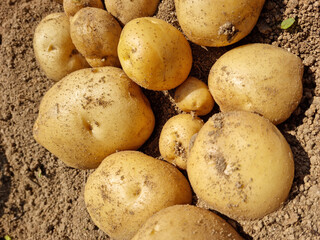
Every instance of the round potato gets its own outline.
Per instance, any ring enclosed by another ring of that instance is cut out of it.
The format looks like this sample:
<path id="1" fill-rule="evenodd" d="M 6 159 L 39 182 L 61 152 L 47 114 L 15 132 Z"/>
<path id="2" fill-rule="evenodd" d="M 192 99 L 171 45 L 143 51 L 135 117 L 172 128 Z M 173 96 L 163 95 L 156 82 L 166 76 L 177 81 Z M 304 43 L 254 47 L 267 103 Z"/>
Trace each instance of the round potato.
<path id="1" fill-rule="evenodd" d="M 81 169 L 96 168 L 105 157 L 119 150 L 134 150 L 139 148 L 149 137 L 153 131 L 155 119 L 147 99 L 142 92 L 139 86 L 130 80 L 121 69 L 110 67 L 101 67 L 103 68 L 83 69 L 70 74 L 51 88 L 45 95 L 42 100 L 40 105 L 39 114 L 33 129 L 34 138 L 39 143 L 59 158 L 69 166 Z"/>
<path id="2" fill-rule="evenodd" d="M 105 0 L 106 9 L 114 16 L 125 25 L 127 23 L 133 19 L 143 17 L 147 17 L 153 15 L 157 9 L 160 0 L 134 0 L 136 1 L 128 0 Z"/>
<path id="3" fill-rule="evenodd" d="M 78 50 L 86 59 L 91 66 L 94 67 L 111 66 L 120 67 L 120 63 L 118 57 L 117 48 L 122 28 L 113 16 L 103 9 L 89 7 L 87 8 L 83 8 L 77 12 L 71 20 L 70 26 L 71 36 L 73 42 Z"/>
<path id="4" fill-rule="evenodd" d="M 190 114 L 179 114 L 169 119 L 164 125 L 160 135 L 159 142 L 159 150 L 163 158 L 167 161 L 177 166 L 182 169 L 186 169 L 187 165 L 187 159 L 189 151 L 189 146 L 191 138 L 200 130 L 203 125 L 203 121 L 201 119 L 192 117 Z"/>
<path id="5" fill-rule="evenodd" d="M 224 220 L 217 215 L 207 210 L 189 205 L 176 205 L 161 210 L 148 219 L 143 226 L 131 240 L 178 240 L 185 239 L 206 240 L 210 239 L 229 240 L 243 240 L 234 229 Z"/>
<path id="6" fill-rule="evenodd" d="M 178 21 L 183 31 L 191 41 L 199 45 L 215 47 L 230 45 L 240 40 L 249 34 L 255 25 L 262 9 L 265 0 L 201 0 L 195 1 L 175 0 L 175 4 Z"/>
<path id="7" fill-rule="evenodd" d="M 87 7 L 91 7 L 103 9 L 104 7 L 102 1 L 103 0 L 63 0 L 63 5 L 64 11 L 68 17 L 73 16 L 81 9 Z"/>
<path id="8" fill-rule="evenodd" d="M 94 173 L 90 175 L 85 187 L 85 202 L 89 213 L 95 224 L 112 238 L 124 240 L 131 239 L 134 235 L 147 219 L 160 210 L 167 207 L 178 204 L 190 204 L 192 199 L 191 189 L 187 180 L 175 167 L 163 161 L 148 156 L 140 152 L 130 151 L 123 151 L 111 155 L 104 160 Z"/>
<path id="9" fill-rule="evenodd" d="M 291 187 L 294 175 L 294 164 L 291 149 L 279 130 L 268 120 L 256 114 L 244 111 L 215 114 L 212 118 L 208 120 L 199 132 L 192 148 L 191 148 L 187 164 L 187 170 L 190 182 L 196 195 L 202 200 L 211 208 L 236 220 L 243 219 L 251 219 L 260 218 L 276 210 L 286 199 Z"/>
<path id="10" fill-rule="evenodd" d="M 231 50 L 220 57 L 213 66 L 210 72 L 208 80 L 209 88 L 212 95 L 222 111 L 242 110 L 259 113 L 274 123 L 278 124 L 286 120 L 297 107 L 302 97 L 303 88 L 302 84 L 303 66 L 301 59 L 283 49 L 266 44 L 248 44 Z"/>
<path id="11" fill-rule="evenodd" d="M 45 73 L 47 77 L 55 81 L 58 81 L 68 74 L 79 69 L 85 68 L 89 66 L 85 59 L 76 49 L 70 37 L 70 27 L 69 18 L 63 13 L 54 13 L 47 16 L 40 22 L 35 31 L 33 42 L 33 46 L 36 58 L 41 68 Z"/>
<path id="12" fill-rule="evenodd" d="M 207 85 L 200 80 L 194 77 L 190 77 L 178 87 L 175 92 L 174 99 L 176 104 L 182 111 L 189 112 L 193 111 L 200 116 L 208 114 L 213 108 L 214 102 Z"/>
<path id="13" fill-rule="evenodd" d="M 182 33 L 168 23 L 162 20 L 154 18 L 147 17 L 135 19 L 126 24 L 121 34 L 118 49 L 118 55 L 123 69 L 129 77 L 139 85 L 147 89 L 154 90 L 168 90 L 176 87 L 186 80 L 191 69 L 192 63 L 192 56 L 191 49 L 188 42 L 185 38 Z"/>

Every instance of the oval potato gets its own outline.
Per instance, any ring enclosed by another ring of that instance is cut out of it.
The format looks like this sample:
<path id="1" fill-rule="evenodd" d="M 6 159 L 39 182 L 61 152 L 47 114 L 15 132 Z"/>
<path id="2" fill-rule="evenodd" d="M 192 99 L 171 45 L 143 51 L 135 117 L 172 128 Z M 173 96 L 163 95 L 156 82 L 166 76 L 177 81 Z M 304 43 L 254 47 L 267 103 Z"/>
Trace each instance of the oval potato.
<path id="1" fill-rule="evenodd" d="M 103 0 L 63 0 L 63 5 L 64 11 L 68 17 L 72 16 L 71 17 L 75 15 L 80 9 L 87 7 L 93 7 L 97 8 L 104 9 L 104 7 L 102 1 Z"/>
<path id="2" fill-rule="evenodd" d="M 267 118 L 275 124 L 278 124 L 286 120 L 297 107 L 302 97 L 303 88 L 302 84 L 303 66 L 301 59 L 285 50 L 268 44 L 248 44 L 231 50 L 220 57 L 211 68 L 208 79 L 209 90 L 222 111 L 227 111 L 240 110 L 258 113 Z"/>
<path id="3" fill-rule="evenodd" d="M 33 129 L 34 137 L 36 141 L 46 148 L 69 166 L 82 169 L 92 168 L 96 168 L 105 157 L 119 150 L 134 150 L 139 148 L 149 137 L 153 131 L 155 119 L 149 103 L 138 85 L 131 81 L 120 68 L 109 67 L 102 67 L 104 68 L 83 69 L 70 74 L 55 85 L 46 93 L 41 102 L 39 110 L 39 114 Z"/>
<path id="4" fill-rule="evenodd" d="M 187 164 L 187 170 L 189 179 L 192 187 L 197 196 L 202 200 L 211 208 L 229 217 L 237 220 L 242 219 L 251 219 L 260 218 L 278 209 L 282 203 L 286 200 L 292 184 L 294 175 L 294 165 L 292 153 L 289 145 L 279 130 L 268 120 L 256 114 L 242 111 L 215 114 L 206 122 L 199 132 L 192 148 L 191 148 Z"/>
<path id="5" fill-rule="evenodd" d="M 104 160 L 94 173 L 90 175 L 85 187 L 85 202 L 89 213 L 95 224 L 112 238 L 124 240 L 131 239 L 148 218 L 160 210 L 167 207 L 178 204 L 187 204 L 191 203 L 192 197 L 191 189 L 187 180 L 174 166 L 165 162 L 135 151 L 123 151 L 111 155 Z"/>

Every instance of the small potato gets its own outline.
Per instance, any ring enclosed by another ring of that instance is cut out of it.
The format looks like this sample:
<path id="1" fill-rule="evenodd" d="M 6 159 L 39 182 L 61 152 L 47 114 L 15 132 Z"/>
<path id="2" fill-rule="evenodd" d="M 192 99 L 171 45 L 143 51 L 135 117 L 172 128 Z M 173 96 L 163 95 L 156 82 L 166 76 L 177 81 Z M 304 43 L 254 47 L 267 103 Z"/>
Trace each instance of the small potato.
<path id="1" fill-rule="evenodd" d="M 122 68 L 131 79 L 139 85 L 147 89 L 154 90 L 168 90 L 176 87 L 186 80 L 191 69 L 192 63 L 192 56 L 191 49 L 188 42 L 185 38 L 182 33 L 168 23 L 162 20 L 154 18 L 147 17 L 135 19 L 126 24 L 121 34 L 118 49 L 118 53 Z"/>
<path id="2" fill-rule="evenodd" d="M 121 69 L 112 67 L 104 67 L 92 69 L 84 69 L 71 73 L 55 85 L 46 93 L 41 102 L 38 116 L 33 129 L 34 139 L 69 166 L 81 169 L 96 168 L 105 157 L 119 150 L 134 150 L 139 148 L 149 137 L 153 131 L 155 119 L 149 103 L 138 85 L 131 81 Z"/>
<path id="3" fill-rule="evenodd" d="M 91 66 L 94 67 L 111 66 L 120 67 L 120 63 L 118 58 L 117 49 L 118 44 L 121 32 L 121 27 L 114 17 L 106 11 L 98 8 L 84 8 L 79 10 L 71 20 L 71 37 L 73 42 L 78 50 L 86 59 Z"/>
<path id="4" fill-rule="evenodd" d="M 68 74 L 79 69 L 85 68 L 89 66 L 85 59 L 76 49 L 70 37 L 70 27 L 69 18 L 63 13 L 54 13 L 47 16 L 40 22 L 35 31 L 33 42 L 33 46 L 36 58 L 41 68 L 45 73 L 47 77 L 55 81 L 58 81 Z"/>
<path id="5" fill-rule="evenodd" d="M 104 9 L 104 7 L 102 1 L 103 0 L 63 0 L 63 5 L 64 11 L 68 17 L 72 16 L 71 17 L 75 15 L 80 9 L 87 7 L 92 7 L 97 8 Z"/>
<path id="6" fill-rule="evenodd" d="M 187 159 L 189 151 L 189 146 L 191 138 L 200 130 L 203 125 L 203 121 L 198 118 L 194 118 L 189 114 L 181 114 L 173 117 L 168 120 L 163 127 L 160 135 L 159 142 L 159 149 L 162 156 L 165 160 L 177 166 L 182 169 L 186 169 L 187 165 Z"/>
<path id="7" fill-rule="evenodd" d="M 278 124 L 286 120 L 297 107 L 302 97 L 303 88 L 302 84 L 303 66 L 301 59 L 285 50 L 268 44 L 248 44 L 231 50 L 220 57 L 216 62 L 211 69 L 208 80 L 209 89 L 219 107 L 223 111 L 243 110 L 258 113 L 267 118 L 275 124 Z"/>
<path id="8" fill-rule="evenodd" d="M 163 161 L 148 156 L 140 152 L 132 151 L 123 151 L 111 155 L 104 160 L 94 173 L 90 175 L 86 184 L 84 196 L 87 209 L 92 219 L 96 225 L 113 239 L 118 240 L 124 240 L 131 239 L 148 218 L 160 210 L 167 207 L 178 204 L 187 204 L 191 203 L 192 197 L 191 189 L 187 180 L 175 167 Z"/>
<path id="9" fill-rule="evenodd" d="M 128 0 L 105 0 L 105 3 L 107 11 L 109 12 L 119 20 L 124 25 L 133 19 L 137 18 L 144 17 L 152 16 L 155 12 L 157 9 L 160 0 L 134 0 L 136 1 Z"/>
<path id="10" fill-rule="evenodd" d="M 255 25 L 257 21 L 265 1 L 266 0 L 199 0 L 195 1 L 175 0 L 175 4 L 177 17 L 183 31 L 191 41 L 199 45 L 214 47 L 226 46 L 237 42 L 249 34 Z"/>
<path id="11" fill-rule="evenodd" d="M 197 196 L 202 200 L 211 208 L 235 220 L 260 218 L 278 209 L 282 203 L 286 200 L 292 184 L 294 175 L 294 164 L 291 150 L 287 142 L 279 130 L 268 120 L 254 113 L 244 112 L 239 111 L 216 114 L 206 122 L 199 132 L 192 148 L 191 148 L 187 164 L 187 170 L 189 179 L 192 187 Z"/>
<path id="12" fill-rule="evenodd" d="M 224 220 L 217 215 L 207 210 L 189 205 L 176 205 L 161 210 L 148 219 L 143 226 L 131 240 L 180 240 L 184 239 L 205 240 L 213 239 L 222 240 L 242 240 L 238 233 Z"/>
<path id="13" fill-rule="evenodd" d="M 176 104 L 182 111 L 189 112 L 193 111 L 200 116 L 208 114 L 212 109 L 214 105 L 214 102 L 207 85 L 200 80 L 194 77 L 190 77 L 178 87 L 175 92 L 174 99 Z"/>

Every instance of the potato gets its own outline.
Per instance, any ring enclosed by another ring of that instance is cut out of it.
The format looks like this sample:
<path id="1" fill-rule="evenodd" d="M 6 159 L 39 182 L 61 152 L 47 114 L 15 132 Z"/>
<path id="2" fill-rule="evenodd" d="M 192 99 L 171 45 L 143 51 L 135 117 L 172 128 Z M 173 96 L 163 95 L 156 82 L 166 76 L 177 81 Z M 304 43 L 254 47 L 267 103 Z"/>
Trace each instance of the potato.
<path id="1" fill-rule="evenodd" d="M 153 131 L 155 119 L 147 99 L 142 92 L 139 86 L 130 80 L 121 69 L 110 67 L 101 67 L 103 68 L 84 69 L 71 73 L 55 85 L 46 93 L 41 102 L 38 116 L 33 129 L 34 138 L 39 143 L 59 158 L 69 166 L 81 169 L 96 168 L 105 157 L 119 150 L 134 150 L 139 148 L 149 137 Z"/>
<path id="2" fill-rule="evenodd" d="M 109 12 L 119 20 L 124 25 L 133 19 L 143 17 L 147 17 L 153 15 L 157 9 L 160 0 L 134 0 L 136 1 L 128 0 L 104 0 L 105 4 L 108 12 Z"/>
<path id="3" fill-rule="evenodd" d="M 275 124 L 278 124 L 286 120 L 297 107 L 302 97 L 303 87 L 302 88 L 303 65 L 299 57 L 280 48 L 265 44 L 249 44 L 244 46 L 238 47 L 226 53 L 218 59 L 211 69 L 208 80 L 209 88 L 216 102 L 220 107 L 221 111 L 241 110 L 255 112 L 260 114 L 267 118 Z"/>
<path id="4" fill-rule="evenodd" d="M 186 169 L 187 163 L 187 159 L 189 151 L 189 146 L 191 138 L 200 130 L 203 125 L 203 121 L 198 118 L 194 118 L 189 114 L 179 114 L 169 119 L 164 125 L 160 135 L 159 142 L 159 149 L 162 156 L 165 160 L 177 166 L 182 169 Z"/>
<path id="5" fill-rule="evenodd" d="M 179 240 L 184 239 L 207 240 L 211 239 L 228 240 L 240 240 L 242 239 L 234 229 L 224 220 L 217 215 L 207 210 L 189 205 L 176 205 L 161 210 L 148 219 L 143 226 L 131 240 Z"/>
<path id="6" fill-rule="evenodd" d="M 182 34 L 182 33 L 168 23 L 159 19 L 146 17 L 135 19 L 126 24 L 121 34 L 118 49 L 118 56 L 123 69 L 130 78 L 139 85 L 147 89 L 154 90 L 168 90 L 176 87 L 186 80 L 191 69 L 192 63 L 192 56 L 191 49 L 188 42 Z"/>
<path id="7" fill-rule="evenodd" d="M 93 7 L 97 8 L 104 9 L 104 7 L 102 1 L 103 0 L 63 0 L 63 5 L 64 11 L 68 17 L 73 16 L 81 9 L 87 7 Z"/>
<path id="8" fill-rule="evenodd" d="M 191 189 L 187 180 L 175 167 L 163 161 L 152 158 L 140 152 L 132 151 L 123 151 L 111 155 L 104 160 L 94 173 L 90 175 L 85 187 L 85 202 L 90 215 L 96 225 L 113 239 L 121 239 L 122 240 L 131 239 L 134 235 L 147 219 L 160 210 L 167 207 L 178 204 L 186 204 L 191 203 L 192 198 Z"/>
<path id="9" fill-rule="evenodd" d="M 68 74 L 79 69 L 85 68 L 89 66 L 85 59 L 76 49 L 70 37 L 70 27 L 69 18 L 63 13 L 54 13 L 45 17 L 36 28 L 33 41 L 33 46 L 36 58 L 41 68 L 45 73 L 47 77 L 55 81 L 58 81 Z"/>
<path id="10" fill-rule="evenodd" d="M 277 128 L 268 120 L 256 114 L 243 111 L 236 111 L 216 114 L 206 122 L 199 132 L 192 148 L 191 148 L 187 164 L 187 170 L 190 182 L 196 195 L 202 200 L 211 208 L 229 217 L 237 220 L 242 219 L 251 219 L 260 218 L 276 210 L 286 200 L 292 184 L 294 175 L 294 164 L 291 150 L 285 139 Z"/>
<path id="11" fill-rule="evenodd" d="M 72 40 L 78 50 L 86 59 L 92 67 L 113 66 L 120 67 L 117 51 L 117 47 L 122 29 L 118 22 L 117 22 L 113 16 L 104 10 L 90 7 L 79 10 L 71 20 L 70 27 Z"/>
<path id="12" fill-rule="evenodd" d="M 175 4 L 177 17 L 183 31 L 191 41 L 199 45 L 215 47 L 226 46 L 234 43 L 240 40 L 249 34 L 255 25 L 262 9 L 265 0 L 201 0 L 195 1 L 175 0 Z"/>
<path id="13" fill-rule="evenodd" d="M 189 112 L 193 111 L 199 116 L 208 114 L 213 108 L 214 102 L 207 85 L 200 80 L 194 77 L 190 77 L 178 87 L 175 92 L 174 99 L 176 104 L 182 111 Z"/>

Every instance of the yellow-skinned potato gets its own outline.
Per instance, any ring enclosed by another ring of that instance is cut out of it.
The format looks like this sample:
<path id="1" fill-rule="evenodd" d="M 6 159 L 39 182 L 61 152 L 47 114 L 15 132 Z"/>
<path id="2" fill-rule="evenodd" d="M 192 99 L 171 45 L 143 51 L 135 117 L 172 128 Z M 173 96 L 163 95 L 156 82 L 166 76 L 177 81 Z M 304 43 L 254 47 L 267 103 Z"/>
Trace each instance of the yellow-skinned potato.
<path id="1" fill-rule="evenodd" d="M 105 157 L 119 150 L 125 150 L 138 149 L 149 137 L 153 130 L 155 119 L 148 101 L 142 92 L 139 86 L 130 80 L 121 69 L 110 67 L 101 67 L 103 68 L 84 69 L 71 73 L 55 85 L 46 93 L 41 102 L 39 110 L 39 114 L 33 129 L 34 136 L 35 140 L 69 166 L 81 169 L 96 168 Z"/>
<path id="2" fill-rule="evenodd" d="M 217 215 L 207 210 L 189 205 L 176 205 L 164 209 L 158 212 L 148 219 L 144 225 L 139 230 L 132 240 L 179 240 L 183 239 L 206 240 L 212 239 L 223 240 L 242 240 L 238 233 L 224 220 Z"/>
<path id="3" fill-rule="evenodd" d="M 119 67 L 120 65 L 117 52 L 117 48 L 122 28 L 113 16 L 103 9 L 88 7 L 89 8 L 84 8 L 78 11 L 70 21 L 71 37 L 73 42 L 80 53 L 85 57 L 89 64 L 93 67 L 112 66 Z"/>
<path id="4" fill-rule="evenodd" d="M 167 207 L 178 204 L 190 204 L 192 199 L 191 189 L 187 180 L 175 167 L 163 161 L 148 156 L 140 152 L 132 151 L 123 151 L 111 155 L 104 160 L 94 173 L 90 175 L 85 187 L 85 202 L 90 215 L 96 225 L 113 239 L 118 240 L 124 240 L 131 239 L 148 218 L 160 210 Z"/>
<path id="5" fill-rule="evenodd" d="M 302 97 L 303 88 L 302 84 L 303 66 L 301 59 L 285 50 L 268 44 L 248 44 L 231 50 L 220 57 L 216 62 L 211 69 L 208 80 L 209 89 L 219 107 L 223 111 L 241 110 L 259 113 L 274 123 L 278 124 L 286 120 L 297 107 Z"/>
<path id="6" fill-rule="evenodd" d="M 249 34 L 255 25 L 262 9 L 265 0 L 201 0 L 195 1 L 175 0 L 175 4 L 178 20 L 184 33 L 193 42 L 199 45 L 215 47 L 230 45 L 240 40 Z"/>
<path id="7" fill-rule="evenodd" d="M 136 1 L 128 0 L 105 0 L 106 9 L 114 16 L 125 25 L 127 23 L 133 19 L 137 18 L 144 17 L 152 16 L 155 12 L 157 9 L 160 0 L 134 0 Z"/>
<path id="8" fill-rule="evenodd" d="M 89 66 L 85 59 L 76 49 L 70 37 L 70 27 L 69 18 L 63 13 L 54 13 L 47 16 L 40 22 L 35 31 L 33 42 L 33 46 L 36 58 L 41 68 L 45 73 L 47 77 L 55 81 L 59 81 L 63 77 L 72 72 L 79 69 L 85 68 Z"/>
<path id="9" fill-rule="evenodd" d="M 190 77 L 178 87 L 175 92 L 174 99 L 177 106 L 183 111 L 188 112 L 194 111 L 198 115 L 200 116 L 208 114 L 212 109 L 214 105 L 214 102 L 207 85 L 200 80 L 194 77 Z"/>
<path id="10" fill-rule="evenodd" d="M 236 111 L 216 114 L 206 122 L 199 132 L 192 148 L 191 148 L 187 164 L 187 170 L 189 179 L 192 187 L 197 196 L 202 200 L 211 208 L 229 217 L 237 220 L 242 219 L 253 219 L 260 218 L 278 209 L 282 203 L 286 200 L 291 187 L 294 175 L 294 163 L 291 150 L 287 142 L 279 130 L 268 120 L 256 114 L 243 111 Z"/>
<path id="11" fill-rule="evenodd" d="M 200 130 L 203 125 L 203 121 L 199 118 L 195 118 L 189 114 L 179 114 L 169 119 L 164 125 L 160 135 L 159 142 L 159 150 L 163 158 L 167 161 L 177 166 L 182 169 L 186 169 L 187 165 L 187 161 L 189 150 L 190 141 L 193 136 Z"/>
<path id="12" fill-rule="evenodd" d="M 63 0 L 63 5 L 64 11 L 68 17 L 72 16 L 71 17 L 75 15 L 80 9 L 87 7 L 91 7 L 103 9 L 104 7 L 102 1 L 103 0 Z"/>
<path id="13" fill-rule="evenodd" d="M 124 27 L 120 37 L 118 48 L 118 54 L 121 65 L 123 69 L 130 78 L 139 85 L 147 89 L 154 90 L 168 90 L 176 87 L 186 80 L 191 69 L 192 63 L 192 53 L 188 42 L 185 38 L 182 33 L 165 21 L 154 18 L 146 17 L 132 20 Z"/>

